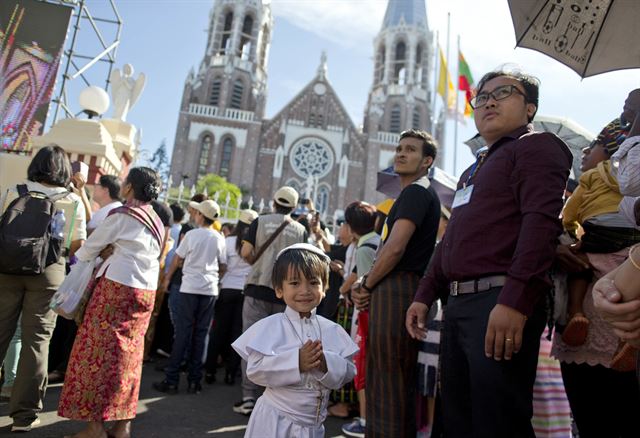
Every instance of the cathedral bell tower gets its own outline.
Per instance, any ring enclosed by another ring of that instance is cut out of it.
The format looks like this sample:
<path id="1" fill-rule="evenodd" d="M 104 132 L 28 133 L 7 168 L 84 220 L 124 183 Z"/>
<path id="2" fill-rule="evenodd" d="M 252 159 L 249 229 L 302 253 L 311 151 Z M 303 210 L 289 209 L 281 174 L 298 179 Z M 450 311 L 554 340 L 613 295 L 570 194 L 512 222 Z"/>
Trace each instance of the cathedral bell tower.
<path id="1" fill-rule="evenodd" d="M 237 185 L 246 186 L 252 182 L 253 164 L 247 162 L 248 157 L 255 157 L 266 104 L 267 64 L 273 22 L 270 6 L 261 0 L 217 0 L 210 14 L 206 50 L 197 70 L 190 72 L 185 82 L 171 169 L 172 179 L 176 185 L 183 179 L 187 185 L 195 184 L 200 178 L 209 173 L 219 174 Z"/>
<path id="2" fill-rule="evenodd" d="M 411 0 L 397 1 L 389 0 L 382 27 L 374 41 L 374 67 L 373 82 L 370 92 L 364 120 L 364 131 L 368 138 L 370 156 L 377 154 L 377 159 L 368 160 L 367 169 L 367 187 L 375 187 L 375 179 L 377 171 L 390 165 L 400 132 L 412 128 L 425 130 L 430 133 L 432 129 L 431 89 L 429 82 L 433 59 L 432 32 L 428 29 L 425 0 Z M 367 189 L 365 199 L 373 199 L 376 192 L 372 189 Z"/>

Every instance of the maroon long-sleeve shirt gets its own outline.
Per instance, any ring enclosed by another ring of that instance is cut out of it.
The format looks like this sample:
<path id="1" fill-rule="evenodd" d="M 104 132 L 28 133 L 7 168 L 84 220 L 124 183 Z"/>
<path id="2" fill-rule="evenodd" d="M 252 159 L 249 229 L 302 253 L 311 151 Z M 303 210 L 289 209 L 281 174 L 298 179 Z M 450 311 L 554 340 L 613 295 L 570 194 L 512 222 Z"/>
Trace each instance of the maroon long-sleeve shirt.
<path id="1" fill-rule="evenodd" d="M 425 276 L 421 279 L 415 300 L 430 305 L 438 298 L 448 294 L 450 282 L 471 280 L 493 275 L 507 274 L 507 280 L 498 298 L 498 303 L 509 306 L 526 315 L 531 315 L 540 296 L 549 289 L 548 271 L 554 259 L 556 240 L 561 230 L 559 215 L 564 202 L 562 198 L 572 161 L 572 155 L 563 141 L 552 133 L 535 133 L 531 125 L 525 125 L 492 145 L 483 163 L 477 170 L 467 185 L 474 185 L 470 203 L 454 208 L 443 240 L 438 246 Z M 472 167 L 463 173 L 458 184 L 458 190 L 466 183 Z"/>

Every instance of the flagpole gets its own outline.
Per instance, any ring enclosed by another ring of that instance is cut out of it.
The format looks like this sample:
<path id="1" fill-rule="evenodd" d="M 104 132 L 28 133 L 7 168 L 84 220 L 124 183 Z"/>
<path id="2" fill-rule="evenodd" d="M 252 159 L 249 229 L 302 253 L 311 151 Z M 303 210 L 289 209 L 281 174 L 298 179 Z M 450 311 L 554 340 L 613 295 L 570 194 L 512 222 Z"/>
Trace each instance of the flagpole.
<path id="1" fill-rule="evenodd" d="M 458 135 L 458 108 L 460 78 L 460 64 L 459 60 L 460 56 L 460 34 L 457 37 L 457 57 L 458 61 L 457 63 L 455 80 L 456 84 L 455 90 L 456 90 L 455 96 L 454 119 L 454 131 L 453 154 L 453 171 L 452 173 L 455 177 L 457 166 L 457 157 Z"/>
<path id="2" fill-rule="evenodd" d="M 436 106 L 438 90 L 439 71 L 438 67 L 439 53 L 439 33 L 436 29 L 435 35 L 434 66 L 434 79 L 433 96 L 431 110 L 432 130 L 432 134 L 436 139 L 437 133 L 436 134 L 437 123 Z"/>
<path id="3" fill-rule="evenodd" d="M 442 138 L 443 144 L 441 149 L 443 153 L 442 161 L 441 161 L 443 169 L 445 166 L 445 159 L 446 155 L 445 153 L 447 141 L 446 140 L 446 128 L 449 108 L 448 107 L 448 99 L 449 89 L 448 84 L 445 78 L 445 88 L 444 99 L 445 117 L 442 126 Z M 446 58 L 445 60 L 447 68 L 446 75 L 448 75 L 448 69 L 450 64 L 449 60 L 450 50 L 450 12 L 448 12 L 447 17 L 447 32 L 446 45 L 447 43 L 446 52 Z"/>

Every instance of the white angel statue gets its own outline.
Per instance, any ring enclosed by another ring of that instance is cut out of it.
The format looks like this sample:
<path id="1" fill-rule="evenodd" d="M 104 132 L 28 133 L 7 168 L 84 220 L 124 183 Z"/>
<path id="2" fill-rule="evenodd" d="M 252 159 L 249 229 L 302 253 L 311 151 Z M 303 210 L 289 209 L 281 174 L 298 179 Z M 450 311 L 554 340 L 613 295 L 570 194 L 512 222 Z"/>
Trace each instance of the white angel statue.
<path id="1" fill-rule="evenodd" d="M 134 70 L 132 64 L 124 64 L 122 72 L 118 69 L 113 70 L 110 76 L 110 81 L 112 85 L 111 93 L 114 107 L 113 118 L 125 121 L 128 113 L 137 101 L 144 88 L 146 80 L 144 73 L 140 73 L 137 79 L 133 79 Z"/>

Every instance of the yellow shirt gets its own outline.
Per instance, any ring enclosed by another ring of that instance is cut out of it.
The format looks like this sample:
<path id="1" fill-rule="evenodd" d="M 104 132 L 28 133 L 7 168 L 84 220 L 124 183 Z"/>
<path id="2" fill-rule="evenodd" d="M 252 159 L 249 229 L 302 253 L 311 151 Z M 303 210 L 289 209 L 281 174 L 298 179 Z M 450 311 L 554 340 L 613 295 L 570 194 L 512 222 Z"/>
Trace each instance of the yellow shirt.
<path id="1" fill-rule="evenodd" d="M 617 182 L 610 172 L 610 161 L 608 160 L 598 163 L 597 167 L 586 172 L 580 177 L 579 185 L 567 202 L 562 213 L 563 217 L 563 225 L 566 230 L 574 233 L 578 230 L 579 226 L 589 219 L 599 215 L 610 213 L 617 213 L 622 196 Z"/>

